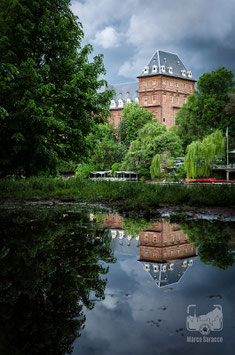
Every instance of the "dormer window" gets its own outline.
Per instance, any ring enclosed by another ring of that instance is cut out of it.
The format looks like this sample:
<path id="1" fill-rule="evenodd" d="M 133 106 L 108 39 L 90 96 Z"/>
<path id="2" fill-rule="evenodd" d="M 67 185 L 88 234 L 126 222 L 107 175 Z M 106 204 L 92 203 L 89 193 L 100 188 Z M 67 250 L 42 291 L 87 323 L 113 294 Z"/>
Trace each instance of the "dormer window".
<path id="1" fill-rule="evenodd" d="M 172 74 L 173 74 L 173 68 L 171 67 L 169 67 L 169 73 Z"/>
<path id="2" fill-rule="evenodd" d="M 135 103 L 139 103 L 139 100 L 136 96 L 135 101 Z"/>
<path id="3" fill-rule="evenodd" d="M 192 78 L 190 77 L 192 77 L 192 72 L 190 71 L 187 72 L 188 77 Z"/>
<path id="4" fill-rule="evenodd" d="M 127 98 L 126 102 L 129 103 L 131 103 L 131 99 L 129 98 Z"/>
<path id="5" fill-rule="evenodd" d="M 153 73 L 157 72 L 157 66 L 155 65 L 153 65 L 152 70 Z"/>
<path id="6" fill-rule="evenodd" d="M 124 100 L 120 99 L 118 101 L 118 107 L 123 107 L 123 101 Z"/>
<path id="7" fill-rule="evenodd" d="M 165 72 L 165 65 L 162 65 L 161 67 L 161 71 L 164 72 Z"/>
<path id="8" fill-rule="evenodd" d="M 144 73 L 148 73 L 149 72 L 149 68 L 150 67 L 146 66 L 144 68 Z"/>
<path id="9" fill-rule="evenodd" d="M 156 272 L 158 272 L 159 268 L 158 265 L 154 265 L 153 267 L 153 271 Z"/>
<path id="10" fill-rule="evenodd" d="M 150 265 L 149 264 L 145 264 L 145 270 L 148 271 L 150 270 Z"/>
<path id="11" fill-rule="evenodd" d="M 181 70 L 182 75 L 185 76 L 186 76 L 186 70 Z"/>
<path id="12" fill-rule="evenodd" d="M 111 107 L 116 107 L 116 103 L 115 100 L 111 100 Z"/>

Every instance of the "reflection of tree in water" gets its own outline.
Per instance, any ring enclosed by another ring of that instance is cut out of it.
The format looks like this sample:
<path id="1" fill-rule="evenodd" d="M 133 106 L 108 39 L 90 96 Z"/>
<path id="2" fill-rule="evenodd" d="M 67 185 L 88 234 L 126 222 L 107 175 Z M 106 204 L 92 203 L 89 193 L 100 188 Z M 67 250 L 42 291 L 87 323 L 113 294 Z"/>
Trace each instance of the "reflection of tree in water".
<path id="1" fill-rule="evenodd" d="M 44 210 L 30 207 L 30 210 L 18 212 L 1 211 L 0 288 L 0 354 L 24 355 L 43 354 L 59 354 L 71 353 L 74 340 L 80 335 L 80 329 L 84 328 L 85 320 L 83 305 L 92 310 L 94 303 L 90 298 L 90 294 L 93 290 L 97 298 L 103 299 L 106 280 L 100 276 L 107 273 L 109 269 L 100 261 L 109 262 L 114 262 L 111 252 L 110 242 L 106 232 L 102 230 L 95 224 L 90 223 L 85 215 L 67 214 L 60 210 Z"/>
<path id="2" fill-rule="evenodd" d="M 206 220 L 202 220 L 200 221 L 196 220 L 194 221 L 190 221 L 184 222 L 179 224 L 182 229 L 189 237 L 190 241 L 194 243 L 197 248 L 197 252 L 202 262 L 216 266 L 222 269 L 225 269 L 233 265 L 234 261 L 234 254 L 233 250 L 235 246 L 231 244 L 231 238 L 234 233 L 234 228 L 231 227 L 231 223 L 218 222 L 214 222 Z"/>

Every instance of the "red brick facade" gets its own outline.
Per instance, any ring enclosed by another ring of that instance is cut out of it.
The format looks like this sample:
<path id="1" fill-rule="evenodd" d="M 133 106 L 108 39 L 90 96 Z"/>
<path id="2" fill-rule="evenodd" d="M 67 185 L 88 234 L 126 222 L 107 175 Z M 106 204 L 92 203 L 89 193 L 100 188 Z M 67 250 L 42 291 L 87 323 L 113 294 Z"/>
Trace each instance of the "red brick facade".
<path id="1" fill-rule="evenodd" d="M 175 125 L 175 118 L 179 109 L 186 102 L 189 95 L 192 94 L 195 88 L 195 81 L 181 78 L 176 78 L 165 75 L 155 75 L 157 76 L 141 77 L 139 79 L 139 102 L 140 106 L 145 108 L 152 112 L 157 119 L 168 129 Z M 122 108 L 111 109 L 110 112 L 109 122 L 117 127 L 121 119 Z"/>
<path id="2" fill-rule="evenodd" d="M 194 256 L 196 255 L 195 248 L 194 244 L 190 243 L 188 238 L 186 234 L 175 224 L 171 224 L 166 221 L 160 221 L 162 222 L 157 222 L 150 228 L 146 231 L 140 232 L 140 261 L 164 262 L 168 260 L 172 260 L 184 258 Z"/>
<path id="3" fill-rule="evenodd" d="M 163 263 L 170 260 L 183 259 L 189 257 L 195 256 L 196 252 L 194 244 L 190 242 L 187 235 L 181 230 L 177 224 L 172 224 L 167 221 L 158 221 L 151 226 L 147 230 L 140 232 L 139 236 L 140 244 L 140 256 L 139 261 L 145 261 L 158 262 Z M 123 230 L 123 218 L 117 214 L 104 216 L 102 227 L 107 228 Z"/>
<path id="4" fill-rule="evenodd" d="M 179 109 L 186 102 L 189 95 L 193 93 L 196 81 L 192 76 L 192 72 L 187 70 L 177 54 L 160 50 L 157 50 L 147 66 L 145 66 L 141 74 L 137 77 L 138 82 L 127 83 L 111 85 L 110 88 L 114 90 L 115 94 L 110 106 L 110 117 L 109 121 L 116 126 L 120 123 L 123 106 L 129 102 L 139 102 L 140 106 L 145 108 L 153 113 L 155 118 L 159 120 L 168 129 L 175 125 L 175 118 Z"/>

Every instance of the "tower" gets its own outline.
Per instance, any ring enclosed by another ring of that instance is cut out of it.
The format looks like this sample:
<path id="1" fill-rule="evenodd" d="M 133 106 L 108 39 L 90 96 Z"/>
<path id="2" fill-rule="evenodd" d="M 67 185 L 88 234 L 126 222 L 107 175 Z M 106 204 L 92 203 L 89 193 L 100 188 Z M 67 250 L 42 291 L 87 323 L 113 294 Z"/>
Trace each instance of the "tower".
<path id="1" fill-rule="evenodd" d="M 144 68 L 141 74 L 137 77 L 138 82 L 110 85 L 109 88 L 114 90 L 116 94 L 111 102 L 110 109 L 110 117 L 109 121 L 117 127 L 121 119 L 121 115 L 124 105 L 129 102 L 139 102 L 140 106 L 145 108 L 154 113 L 154 118 L 159 120 L 168 129 L 175 125 L 175 118 L 178 111 L 187 101 L 188 96 L 194 92 L 196 80 L 192 78 L 192 72 L 188 70 L 180 59 L 177 54 L 164 51 L 158 50 L 156 52 L 148 64 Z"/>

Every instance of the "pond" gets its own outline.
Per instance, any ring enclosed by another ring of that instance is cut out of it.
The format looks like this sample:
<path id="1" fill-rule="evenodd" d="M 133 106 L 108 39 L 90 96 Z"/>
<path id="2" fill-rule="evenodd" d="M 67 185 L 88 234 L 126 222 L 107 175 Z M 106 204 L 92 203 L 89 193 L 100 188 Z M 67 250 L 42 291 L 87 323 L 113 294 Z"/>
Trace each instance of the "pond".
<path id="1" fill-rule="evenodd" d="M 221 220 L 191 219 L 177 215 L 167 219 L 157 218 L 149 221 L 139 217 L 128 218 L 98 206 L 88 207 L 77 204 L 17 205 L 1 205 L 0 294 L 0 354 L 32 355 L 37 354 L 109 355 L 130 354 L 208 354 L 234 354 L 235 310 L 234 300 L 235 290 L 234 282 L 235 276 L 234 257 L 235 233 L 234 222 L 222 222 Z"/>

